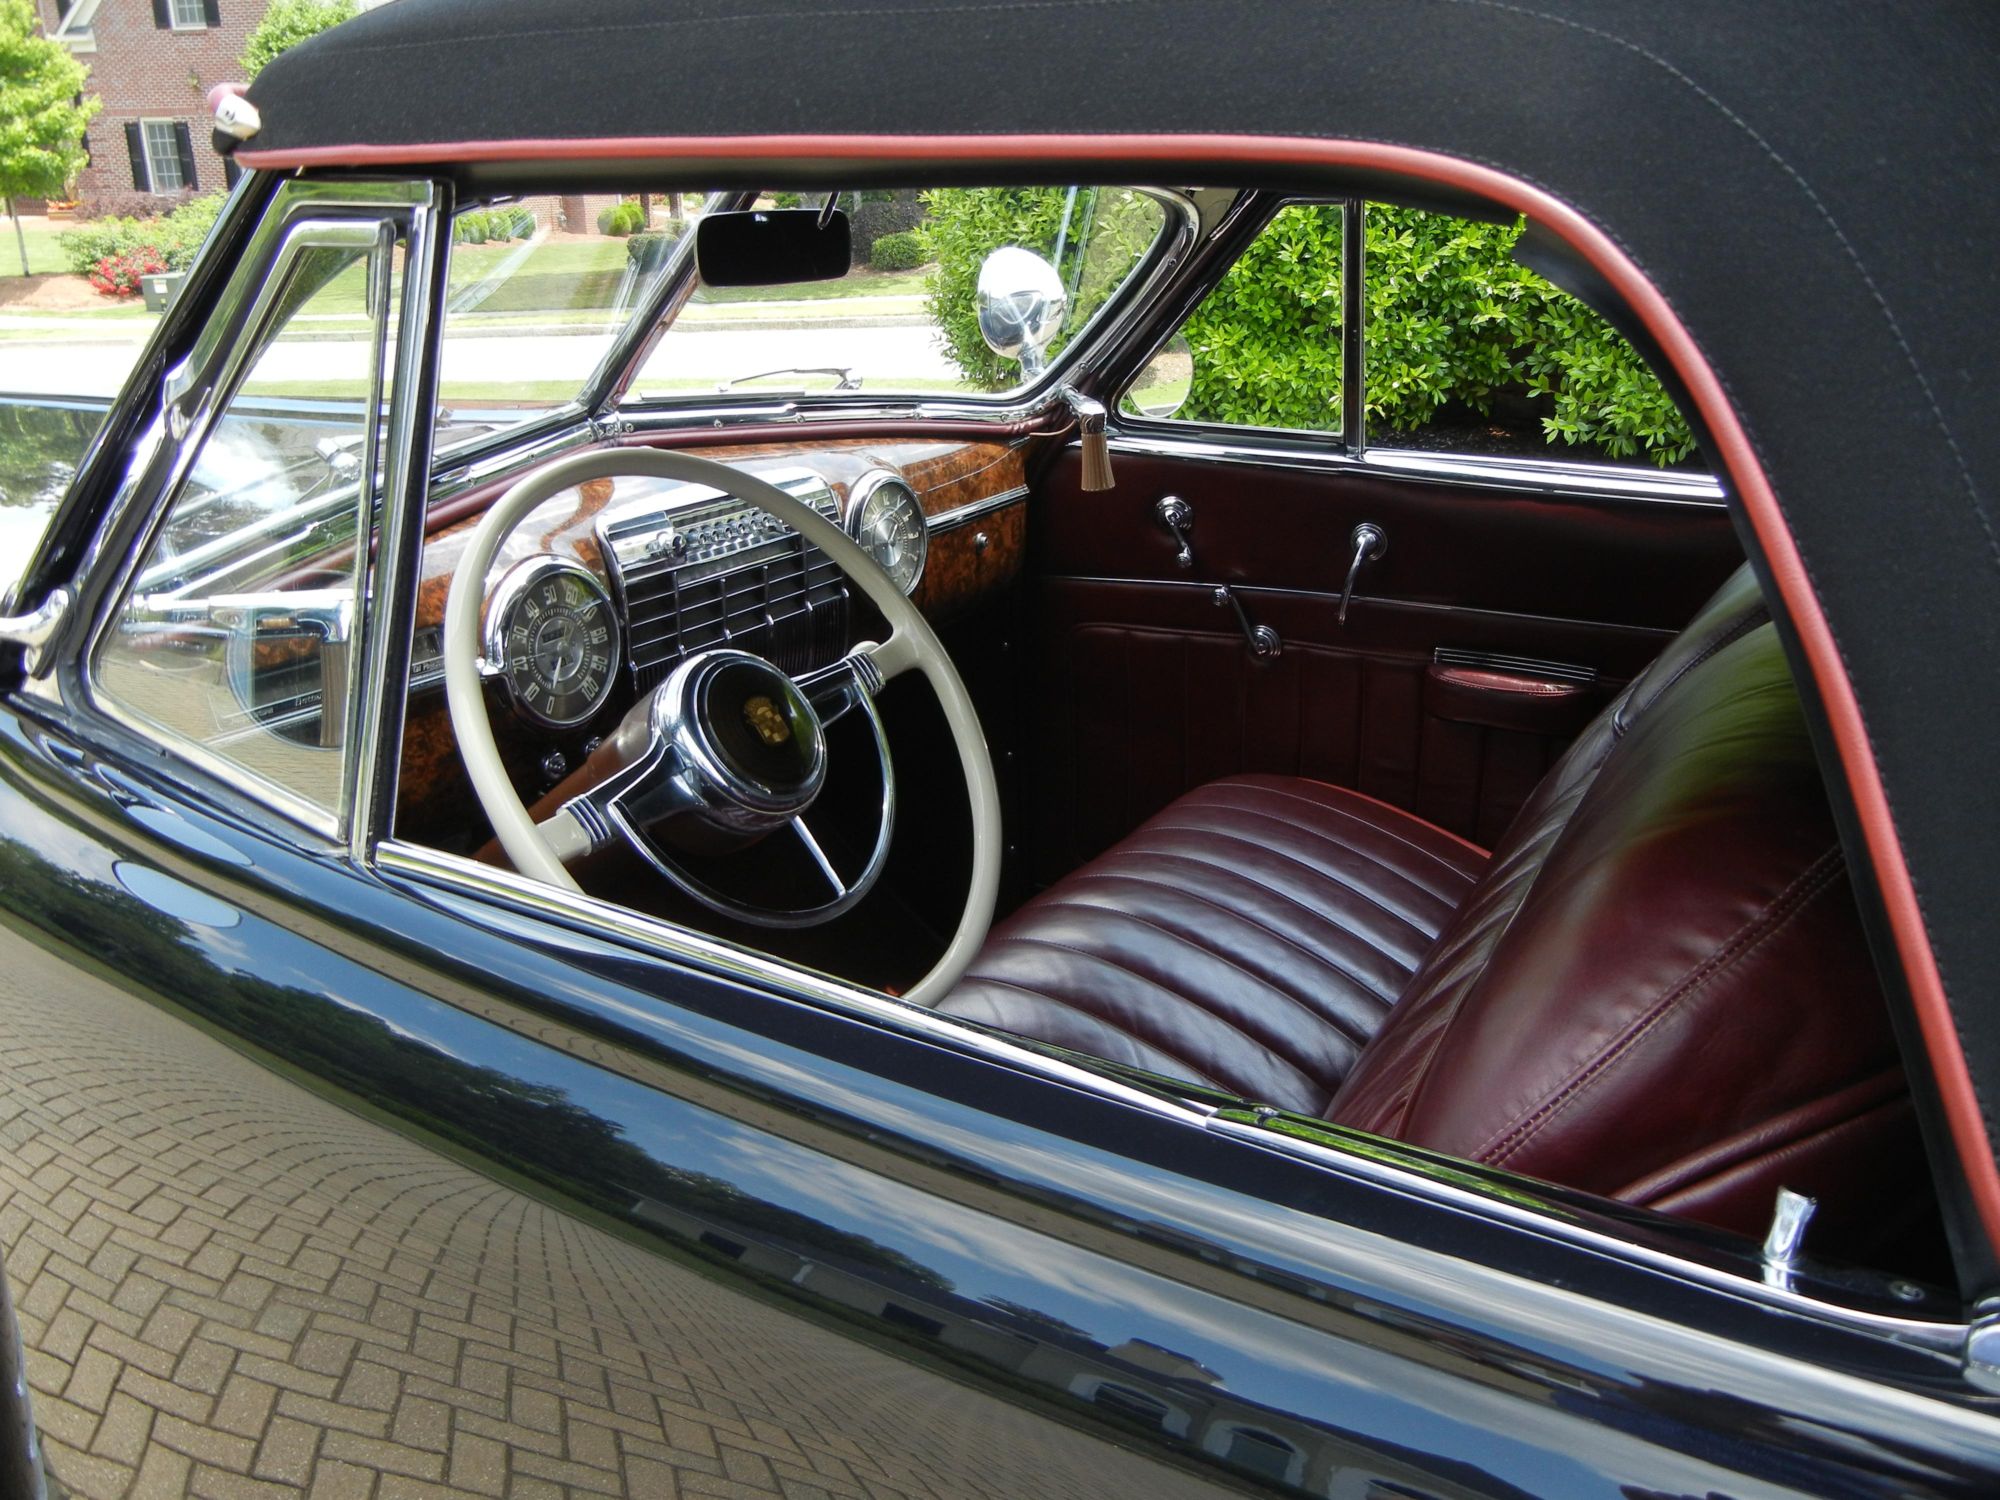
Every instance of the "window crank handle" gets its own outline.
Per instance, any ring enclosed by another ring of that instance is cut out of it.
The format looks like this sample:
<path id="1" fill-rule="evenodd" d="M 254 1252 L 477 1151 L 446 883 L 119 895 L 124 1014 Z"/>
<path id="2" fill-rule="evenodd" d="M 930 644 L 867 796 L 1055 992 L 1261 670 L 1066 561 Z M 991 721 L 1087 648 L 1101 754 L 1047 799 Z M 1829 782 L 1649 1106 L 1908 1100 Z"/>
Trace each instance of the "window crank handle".
<path id="1" fill-rule="evenodd" d="M 1181 570 L 1192 570 L 1194 557 L 1188 534 L 1194 519 L 1192 506 L 1182 498 L 1172 495 L 1162 496 L 1154 508 L 1155 516 L 1161 525 L 1171 533 L 1178 546 L 1175 560 Z"/>
<path id="2" fill-rule="evenodd" d="M 1364 563 L 1381 558 L 1387 551 L 1386 531 L 1374 523 L 1364 522 L 1357 525 L 1351 534 L 1350 543 L 1354 550 L 1346 576 L 1338 613 L 1338 624 L 1345 625 L 1358 574 Z"/>

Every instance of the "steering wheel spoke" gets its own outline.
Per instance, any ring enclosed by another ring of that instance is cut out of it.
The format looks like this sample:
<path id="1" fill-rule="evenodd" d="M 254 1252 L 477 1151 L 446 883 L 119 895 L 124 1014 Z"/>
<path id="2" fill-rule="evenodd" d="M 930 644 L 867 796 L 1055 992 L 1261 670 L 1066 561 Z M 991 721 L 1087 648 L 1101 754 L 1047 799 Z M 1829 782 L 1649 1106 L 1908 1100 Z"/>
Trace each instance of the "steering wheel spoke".
<path id="1" fill-rule="evenodd" d="M 835 900 L 839 901 L 848 895 L 850 887 L 843 879 L 802 815 L 790 819 L 789 826 L 833 891 Z"/>

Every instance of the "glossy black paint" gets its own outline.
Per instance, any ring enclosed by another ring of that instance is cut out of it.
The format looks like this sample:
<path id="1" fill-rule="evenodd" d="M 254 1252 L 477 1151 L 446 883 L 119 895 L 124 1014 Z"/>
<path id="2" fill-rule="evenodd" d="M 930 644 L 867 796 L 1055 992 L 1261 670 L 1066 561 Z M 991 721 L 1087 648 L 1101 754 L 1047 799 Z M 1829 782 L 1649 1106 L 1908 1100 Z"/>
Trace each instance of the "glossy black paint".
<path id="1" fill-rule="evenodd" d="M 19 702 L 0 721 L 0 973 L 23 973 L 39 948 L 117 988 L 135 1015 L 215 1036 L 269 1071 L 277 1098 L 317 1092 L 583 1226 L 597 1226 L 715 1288 L 782 1309 L 781 1323 L 829 1331 L 861 1363 L 915 1368 L 920 1390 L 985 1392 L 1016 1409 L 1015 1455 L 1047 1477 L 1087 1475 L 1093 1493 L 1199 1493 L 1257 1483 L 1269 1447 L 1205 1453 L 1200 1438 L 1236 1424 L 1285 1438 L 1303 1460 L 1293 1483 L 1318 1493 L 1517 1494 L 1989 1492 L 2000 1475 L 1988 1400 L 1971 1395 L 1948 1357 L 1758 1303 L 1276 1150 L 1198 1119 L 1112 1098 L 892 1024 L 777 995 L 461 896 L 300 851 L 231 813 L 226 794 L 87 720 L 75 736 Z M 872 1452 L 906 1455 L 950 1494 L 990 1481 L 935 1428 L 884 1411 L 851 1438 Z M 1187 1434 L 1154 1430 L 1073 1390 L 1105 1378 L 1190 1415 Z M 69 1055 L 62 1004 L 34 1006 L 51 1055 Z M 750 1339 L 740 1352 L 750 1367 L 780 1369 L 788 1349 Z M 809 1262 L 841 1290 L 833 1297 L 777 1273 Z M 668 1329 L 648 1355 L 669 1365 L 691 1342 Z M 1740 1252 L 1719 1239 L 1699 1255 L 1742 1273 Z"/>

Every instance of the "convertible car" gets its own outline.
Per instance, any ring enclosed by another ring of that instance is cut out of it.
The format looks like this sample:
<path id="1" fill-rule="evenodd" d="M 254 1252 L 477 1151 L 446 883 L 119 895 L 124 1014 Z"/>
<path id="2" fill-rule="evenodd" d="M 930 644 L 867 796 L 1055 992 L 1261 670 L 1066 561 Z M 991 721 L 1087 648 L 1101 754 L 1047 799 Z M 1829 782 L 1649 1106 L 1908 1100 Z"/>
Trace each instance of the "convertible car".
<path id="1" fill-rule="evenodd" d="M 241 180 L 116 400 L 19 402 L 7 425 L 10 561 L 0 630 L 0 1177 L 0 1462 L 10 1494 L 1045 1496 L 1991 1495 L 2000 1485 L 2000 949 L 1993 914 L 2000 409 L 1992 379 L 2000 33 L 1991 8 L 1469 3 L 709 3 L 399 0 L 301 45 L 211 103 Z"/>

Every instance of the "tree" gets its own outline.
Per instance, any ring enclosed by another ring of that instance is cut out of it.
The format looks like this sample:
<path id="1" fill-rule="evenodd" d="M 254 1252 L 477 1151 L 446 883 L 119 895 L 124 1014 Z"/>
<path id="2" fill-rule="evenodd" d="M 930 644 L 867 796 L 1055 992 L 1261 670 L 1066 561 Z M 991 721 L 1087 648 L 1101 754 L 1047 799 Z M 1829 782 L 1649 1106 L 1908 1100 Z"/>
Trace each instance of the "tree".
<path id="1" fill-rule="evenodd" d="M 15 205 L 17 197 L 59 197 L 86 159 L 81 138 L 88 123 L 101 107 L 101 100 L 81 97 L 88 70 L 63 47 L 43 34 L 32 0 L 0 0 L 0 194 L 15 228 L 23 275 L 28 274 L 27 248 Z"/>
<path id="2" fill-rule="evenodd" d="M 247 81 L 253 78 L 278 55 L 317 34 L 354 17 L 358 12 L 356 0 L 274 0 L 249 36 L 240 60 Z"/>

